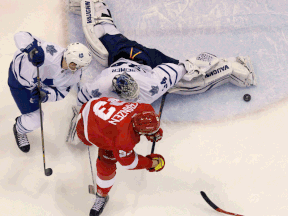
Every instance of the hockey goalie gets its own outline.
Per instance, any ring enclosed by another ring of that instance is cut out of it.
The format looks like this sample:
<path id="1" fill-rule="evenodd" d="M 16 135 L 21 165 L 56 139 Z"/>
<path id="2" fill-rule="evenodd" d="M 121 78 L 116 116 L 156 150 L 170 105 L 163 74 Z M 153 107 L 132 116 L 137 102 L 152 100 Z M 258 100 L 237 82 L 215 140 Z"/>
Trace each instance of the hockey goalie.
<path id="1" fill-rule="evenodd" d="M 69 7 L 71 12 L 81 15 L 83 31 L 85 35 L 88 47 L 91 51 L 95 60 L 106 67 L 95 80 L 85 83 L 80 83 L 78 89 L 77 102 L 78 106 L 82 105 L 92 98 L 103 97 L 110 97 L 117 98 L 123 101 L 145 103 L 151 104 L 166 92 L 177 94 L 188 95 L 202 93 L 209 90 L 226 83 L 231 83 L 240 87 L 248 87 L 256 84 L 256 78 L 250 58 L 247 56 L 242 56 L 226 58 L 220 58 L 212 54 L 206 52 L 202 53 L 197 56 L 189 58 L 183 62 L 168 56 L 156 49 L 149 48 L 127 38 L 117 29 L 108 6 L 101 0 L 70 0 Z M 76 109 L 73 110 L 77 113 Z M 67 141 L 70 142 L 68 137 Z"/>

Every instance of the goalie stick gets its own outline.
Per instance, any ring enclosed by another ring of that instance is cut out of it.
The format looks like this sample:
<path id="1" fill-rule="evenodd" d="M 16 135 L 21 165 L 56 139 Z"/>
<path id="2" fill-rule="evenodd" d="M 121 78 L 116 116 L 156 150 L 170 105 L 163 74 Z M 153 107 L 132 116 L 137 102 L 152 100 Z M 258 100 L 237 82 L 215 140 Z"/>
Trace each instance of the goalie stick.
<path id="1" fill-rule="evenodd" d="M 219 212 L 230 215 L 239 216 L 245 216 L 243 215 L 237 214 L 228 212 L 223 210 L 214 204 L 208 197 L 205 192 L 201 191 L 200 193 L 204 200 L 214 209 Z"/>

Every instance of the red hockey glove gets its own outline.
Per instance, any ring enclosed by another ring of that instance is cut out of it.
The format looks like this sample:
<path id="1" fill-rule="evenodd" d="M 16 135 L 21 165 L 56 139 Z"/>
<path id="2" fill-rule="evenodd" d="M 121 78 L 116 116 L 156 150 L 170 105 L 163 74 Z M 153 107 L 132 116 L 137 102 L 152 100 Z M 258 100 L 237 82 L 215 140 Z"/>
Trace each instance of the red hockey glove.
<path id="1" fill-rule="evenodd" d="M 157 167 L 151 168 L 146 169 L 150 172 L 158 172 L 162 170 L 165 166 L 165 160 L 163 156 L 159 154 L 149 154 L 151 155 L 147 155 L 146 157 L 152 160 L 156 160 L 158 161 L 158 165 L 155 166 Z"/>
<path id="2" fill-rule="evenodd" d="M 154 137 L 155 137 L 155 141 L 157 142 L 161 140 L 163 136 L 163 130 L 160 128 L 155 134 L 151 135 L 145 135 L 148 141 L 154 142 L 152 141 L 154 141 Z"/>

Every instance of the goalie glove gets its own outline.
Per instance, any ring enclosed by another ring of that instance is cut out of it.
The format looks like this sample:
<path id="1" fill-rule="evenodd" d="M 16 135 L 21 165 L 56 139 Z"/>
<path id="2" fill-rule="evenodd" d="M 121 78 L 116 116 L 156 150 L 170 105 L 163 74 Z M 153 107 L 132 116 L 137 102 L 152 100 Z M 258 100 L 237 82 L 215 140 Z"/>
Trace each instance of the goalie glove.
<path id="1" fill-rule="evenodd" d="M 158 161 L 158 165 L 156 165 L 156 166 L 152 168 L 153 167 L 146 169 L 150 172 L 158 172 L 162 170 L 165 166 L 165 160 L 163 156 L 159 154 L 149 154 L 151 155 L 147 155 L 146 157 L 152 160 L 153 162 L 153 160 L 157 160 Z"/>
<path id="2" fill-rule="evenodd" d="M 163 130 L 160 128 L 155 134 L 149 135 L 145 135 L 148 141 L 149 141 L 153 142 L 155 137 L 155 142 L 157 142 L 161 140 L 163 136 Z"/>

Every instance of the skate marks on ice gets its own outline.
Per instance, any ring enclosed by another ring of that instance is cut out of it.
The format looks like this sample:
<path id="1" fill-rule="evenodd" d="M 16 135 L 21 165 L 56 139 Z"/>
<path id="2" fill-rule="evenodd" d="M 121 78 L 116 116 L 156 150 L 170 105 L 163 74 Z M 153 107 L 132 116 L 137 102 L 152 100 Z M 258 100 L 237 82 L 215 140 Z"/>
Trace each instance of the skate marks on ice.
<path id="1" fill-rule="evenodd" d="M 288 6 L 284 0 L 280 0 L 276 4 L 271 1 L 259 2 L 235 1 L 207 2 L 190 0 L 168 1 L 161 0 L 155 1 L 116 1 L 106 0 L 108 4 L 117 27 L 124 35 L 149 47 L 154 47 L 171 56 L 182 60 L 206 51 L 221 57 L 229 57 L 241 55 L 250 55 L 257 77 L 258 83 L 257 87 L 242 88 L 227 84 L 198 95 L 182 96 L 170 94 L 163 115 L 163 120 L 180 121 L 195 121 L 217 119 L 253 112 L 287 97 L 288 87 L 286 83 L 288 76 L 286 69 L 288 65 L 288 18 Z M 70 36 L 71 41 L 79 41 L 85 43 L 84 35 L 82 30 L 80 16 L 69 14 Z M 96 74 L 94 67 L 99 72 L 102 68 L 97 62 L 86 75 Z M 249 103 L 243 101 L 242 96 L 248 92 L 252 97 Z M 155 109 L 160 103 L 160 98 L 155 104 Z M 181 106 L 181 113 L 175 114 L 175 110 L 179 110 Z M 193 106 L 193 115 L 190 114 Z"/>

